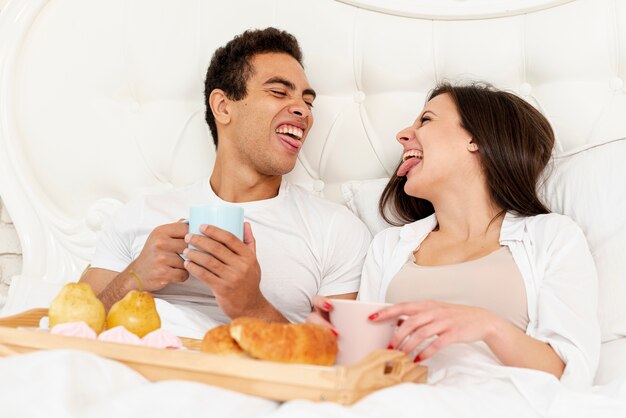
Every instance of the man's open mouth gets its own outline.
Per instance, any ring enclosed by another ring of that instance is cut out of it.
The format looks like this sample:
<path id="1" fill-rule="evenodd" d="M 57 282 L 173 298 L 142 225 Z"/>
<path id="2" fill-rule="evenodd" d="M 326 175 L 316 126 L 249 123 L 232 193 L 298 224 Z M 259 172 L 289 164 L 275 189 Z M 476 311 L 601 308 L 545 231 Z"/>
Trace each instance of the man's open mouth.
<path id="1" fill-rule="evenodd" d="M 301 140 L 304 134 L 303 130 L 295 126 L 287 124 L 282 124 L 277 128 L 275 132 L 281 134 L 287 135 L 294 139 Z"/>

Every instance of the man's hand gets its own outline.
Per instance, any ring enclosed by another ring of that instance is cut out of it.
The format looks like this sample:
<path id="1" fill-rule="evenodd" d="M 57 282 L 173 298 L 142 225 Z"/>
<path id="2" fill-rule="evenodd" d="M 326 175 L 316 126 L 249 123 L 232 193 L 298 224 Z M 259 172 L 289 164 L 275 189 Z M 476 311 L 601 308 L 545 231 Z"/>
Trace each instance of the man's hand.
<path id="1" fill-rule="evenodd" d="M 119 273 L 105 269 L 91 268 L 81 277 L 81 281 L 89 284 L 104 304 L 107 310 L 116 302 L 122 298 L 130 291 L 140 289 L 139 284 L 131 272 L 134 271 L 141 280 L 141 290 L 152 291 L 161 289 L 170 283 L 185 281 L 189 275 L 180 256 L 187 245 L 183 239 L 188 231 L 188 225 L 181 222 L 176 223 L 163 225 L 155 228 L 149 236 L 140 255 L 123 271 Z"/>
<path id="2" fill-rule="evenodd" d="M 244 223 L 244 238 L 243 242 L 231 233 L 211 225 L 201 225 L 200 230 L 204 235 L 188 234 L 184 239 L 198 250 L 187 249 L 182 253 L 189 259 L 185 263 L 186 270 L 211 288 L 219 305 L 226 315 L 232 318 L 246 315 L 263 318 L 267 320 L 282 321 L 287 321 L 265 298 L 260 290 L 261 270 L 256 255 L 256 243 L 249 223 Z"/>
<path id="3" fill-rule="evenodd" d="M 151 232 L 139 256 L 128 267 L 125 272 L 135 271 L 141 280 L 144 291 L 154 291 L 162 289 L 170 283 L 177 283 L 184 282 L 190 276 L 184 266 L 184 260 L 180 257 L 187 245 L 184 238 L 188 231 L 188 225 L 182 222 L 160 225 Z"/>

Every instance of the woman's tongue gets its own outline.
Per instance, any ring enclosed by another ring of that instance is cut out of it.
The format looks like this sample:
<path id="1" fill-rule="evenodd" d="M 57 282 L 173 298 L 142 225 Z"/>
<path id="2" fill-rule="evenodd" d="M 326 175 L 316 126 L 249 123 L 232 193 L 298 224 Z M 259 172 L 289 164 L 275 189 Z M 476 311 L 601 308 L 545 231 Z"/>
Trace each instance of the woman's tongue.
<path id="1" fill-rule="evenodd" d="M 413 158 L 408 158 L 406 161 L 401 164 L 397 171 L 396 175 L 399 177 L 405 176 L 411 169 L 421 162 L 421 159 L 420 159 L 416 157 L 411 157 Z"/>

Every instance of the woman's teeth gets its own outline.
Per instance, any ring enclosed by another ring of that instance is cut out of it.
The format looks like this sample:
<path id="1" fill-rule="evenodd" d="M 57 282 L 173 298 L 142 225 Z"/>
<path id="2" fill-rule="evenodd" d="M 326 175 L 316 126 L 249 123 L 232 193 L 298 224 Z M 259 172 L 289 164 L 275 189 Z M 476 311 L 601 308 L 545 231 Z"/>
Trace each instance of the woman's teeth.
<path id="1" fill-rule="evenodd" d="M 405 152 L 402 156 L 402 161 L 404 162 L 410 158 L 417 158 L 422 159 L 423 155 L 422 151 L 413 149 L 414 150 L 409 150 Z"/>

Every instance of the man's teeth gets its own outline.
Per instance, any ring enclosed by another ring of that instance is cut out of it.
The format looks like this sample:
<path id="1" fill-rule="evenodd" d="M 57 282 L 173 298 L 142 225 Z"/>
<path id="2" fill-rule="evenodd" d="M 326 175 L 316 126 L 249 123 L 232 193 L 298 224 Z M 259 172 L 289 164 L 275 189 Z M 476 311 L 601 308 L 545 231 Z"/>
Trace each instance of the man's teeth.
<path id="1" fill-rule="evenodd" d="M 409 159 L 410 158 L 417 158 L 421 159 L 423 158 L 423 154 L 422 151 L 416 150 L 408 150 L 403 154 L 402 159 L 403 162 Z"/>
<path id="2" fill-rule="evenodd" d="M 281 125 L 276 129 L 276 133 L 284 134 L 288 134 L 296 138 L 301 139 L 303 135 L 303 130 L 297 127 L 289 125 Z"/>

